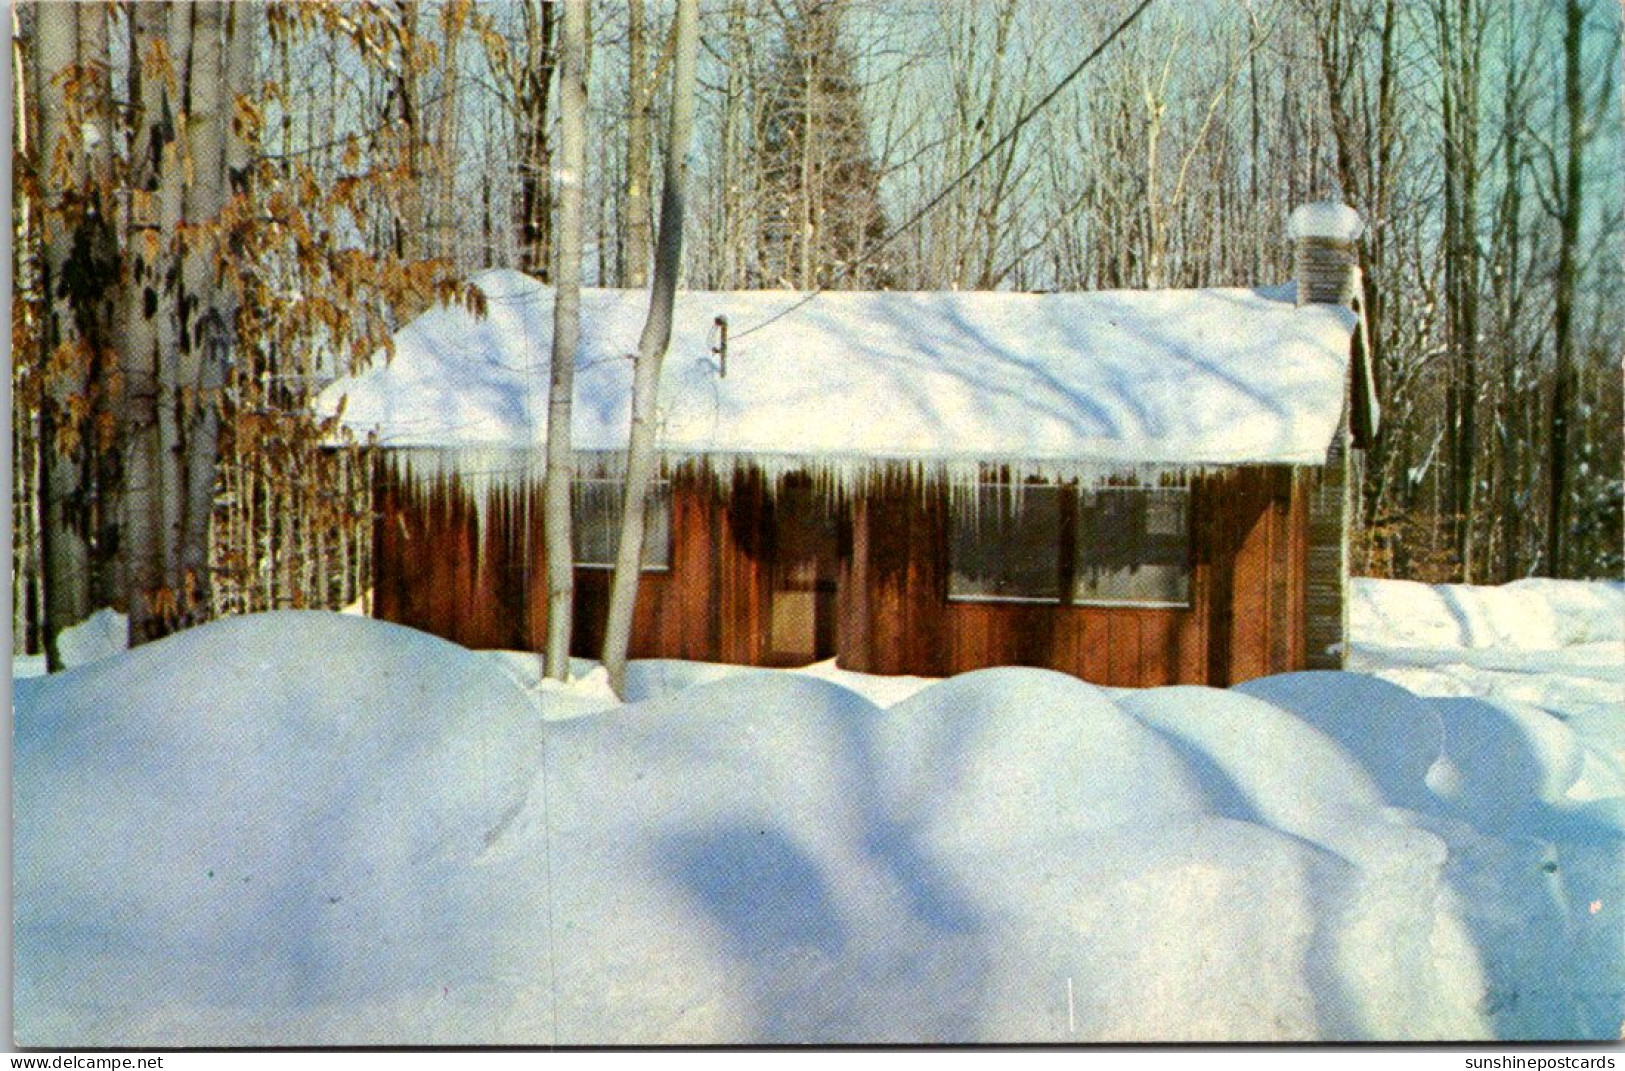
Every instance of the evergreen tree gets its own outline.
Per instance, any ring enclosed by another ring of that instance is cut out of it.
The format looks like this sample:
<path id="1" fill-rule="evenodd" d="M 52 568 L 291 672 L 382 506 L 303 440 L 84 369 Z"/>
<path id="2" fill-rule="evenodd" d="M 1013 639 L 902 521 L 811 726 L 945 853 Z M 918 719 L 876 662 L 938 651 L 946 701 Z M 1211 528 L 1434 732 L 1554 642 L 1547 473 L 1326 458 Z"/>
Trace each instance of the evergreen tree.
<path id="1" fill-rule="evenodd" d="M 880 174 L 870 150 L 856 69 L 856 56 L 844 39 L 848 0 L 800 0 L 786 13 L 779 48 L 769 63 L 758 140 L 762 157 L 765 201 L 762 225 L 762 285 L 811 289 L 824 286 L 859 289 L 886 287 L 890 275 L 880 263 L 851 268 L 887 230 L 879 195 Z"/>

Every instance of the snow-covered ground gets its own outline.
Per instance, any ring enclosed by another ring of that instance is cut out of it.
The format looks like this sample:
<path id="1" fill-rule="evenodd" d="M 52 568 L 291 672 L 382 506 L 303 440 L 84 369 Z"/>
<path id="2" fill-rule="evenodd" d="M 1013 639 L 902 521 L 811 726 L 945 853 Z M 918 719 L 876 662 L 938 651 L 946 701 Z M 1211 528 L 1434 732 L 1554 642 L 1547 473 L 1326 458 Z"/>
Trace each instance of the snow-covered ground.
<path id="1" fill-rule="evenodd" d="M 472 1043 L 1618 1038 L 1625 1015 L 1625 651 L 1621 585 L 1514 585 L 1496 591 L 1358 584 L 1353 660 L 1369 673 L 1296 673 L 1235 687 L 1108 691 L 1052 672 L 1000 668 L 937 682 L 864 677 L 825 665 L 788 673 L 665 662 L 634 664 L 630 704 L 616 704 L 588 664 L 571 687 L 540 684 L 533 655 L 470 651 L 405 628 L 344 614 L 282 613 L 227 620 L 60 674 L 15 682 L 15 1022 L 20 1043 L 43 1046 Z"/>
<path id="2" fill-rule="evenodd" d="M 1352 641 L 1347 668 L 1383 678 L 1422 696 L 1481 698 L 1509 710 L 1538 711 L 1561 720 L 1589 743 L 1588 760 L 1607 763 L 1614 778 L 1625 779 L 1625 583 L 1528 579 L 1501 586 L 1427 585 L 1404 581 L 1356 579 L 1351 582 L 1350 629 Z"/>
<path id="3" fill-rule="evenodd" d="M 62 631 L 58 639 L 59 651 L 67 668 L 75 668 L 119 653 L 128 648 L 128 616 L 108 608 L 101 608 L 83 621 Z M 47 672 L 46 658 L 44 654 L 20 654 L 13 656 L 13 674 L 15 678 L 40 676 Z"/>

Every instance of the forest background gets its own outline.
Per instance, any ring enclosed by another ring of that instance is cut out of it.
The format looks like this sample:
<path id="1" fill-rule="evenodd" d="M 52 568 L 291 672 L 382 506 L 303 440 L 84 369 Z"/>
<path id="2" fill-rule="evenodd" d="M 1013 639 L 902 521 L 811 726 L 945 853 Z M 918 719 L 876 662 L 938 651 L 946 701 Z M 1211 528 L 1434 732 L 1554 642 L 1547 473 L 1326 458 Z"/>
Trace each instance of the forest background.
<path id="1" fill-rule="evenodd" d="M 1285 216 L 1304 201 L 1341 197 L 1364 217 L 1362 292 L 1384 425 L 1363 460 L 1356 509 L 1356 574 L 1492 584 L 1528 575 L 1619 578 L 1622 568 L 1622 331 L 1625 255 L 1620 7 L 1605 0 L 1159 0 L 1027 124 L 1016 122 L 1138 5 L 1026 0 L 709 0 L 702 7 L 682 286 L 693 288 L 1081 289 L 1268 285 L 1292 278 Z M 390 333 L 439 299 L 481 304 L 466 278 L 495 265 L 550 278 L 561 188 L 579 180 L 585 216 L 585 285 L 644 287 L 650 280 L 674 37 L 671 5 L 652 0 L 589 3 L 586 174 L 558 169 L 560 7 L 535 0 L 389 0 L 370 4 L 20 3 L 12 9 L 12 394 L 14 651 L 48 650 L 56 632 L 104 605 L 128 611 L 136 643 L 224 613 L 349 605 L 367 591 L 372 523 L 369 443 L 337 449 L 309 403 L 324 384 L 387 352 Z M 988 158 L 913 226 L 896 230 L 983 156 Z"/>

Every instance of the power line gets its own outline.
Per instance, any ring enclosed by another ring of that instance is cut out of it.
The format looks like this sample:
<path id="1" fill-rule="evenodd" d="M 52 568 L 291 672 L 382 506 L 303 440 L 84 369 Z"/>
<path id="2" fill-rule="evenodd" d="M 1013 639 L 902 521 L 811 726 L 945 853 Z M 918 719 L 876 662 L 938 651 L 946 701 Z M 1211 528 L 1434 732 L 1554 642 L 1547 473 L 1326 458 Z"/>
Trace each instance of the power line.
<path id="1" fill-rule="evenodd" d="M 1035 104 L 1016 119 L 1009 129 L 963 171 L 906 220 L 883 236 L 861 256 L 842 266 L 832 279 L 772 316 L 732 335 L 735 342 L 771 324 L 808 304 L 865 263 L 932 211 L 967 179 L 1017 136 L 1024 127 L 1065 89 L 1132 24 L 1143 14 L 1154 0 L 1140 0 L 1139 4 L 1063 78 Z"/>

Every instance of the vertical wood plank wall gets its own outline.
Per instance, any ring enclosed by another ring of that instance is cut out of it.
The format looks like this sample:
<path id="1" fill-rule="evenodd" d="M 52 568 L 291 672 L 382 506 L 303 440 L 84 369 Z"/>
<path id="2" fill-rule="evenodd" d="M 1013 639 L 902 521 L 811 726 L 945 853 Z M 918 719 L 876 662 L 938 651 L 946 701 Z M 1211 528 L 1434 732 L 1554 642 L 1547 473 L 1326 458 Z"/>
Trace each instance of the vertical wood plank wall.
<path id="1" fill-rule="evenodd" d="M 843 515 L 835 629 L 839 664 L 858 671 L 943 676 L 995 664 L 1049 667 L 1113 687 L 1205 682 L 1217 686 L 1306 666 L 1306 610 L 1316 595 L 1310 535 L 1320 474 L 1281 467 L 1249 467 L 1199 479 L 1193 489 L 1193 573 L 1189 608 L 1151 609 L 947 601 L 948 499 L 945 489 L 877 478 Z M 418 487 L 404 483 L 381 472 L 375 533 L 375 615 L 476 648 L 541 649 L 545 636 L 546 578 L 539 495 L 497 490 L 487 500 L 483 539 L 473 500 L 454 477 Z M 643 574 L 634 621 L 631 656 L 769 664 L 769 606 L 776 579 L 774 501 L 759 478 L 739 477 L 727 494 L 717 493 L 708 478 L 674 478 L 671 570 Z M 596 658 L 601 646 L 610 571 L 578 568 L 573 653 Z"/>
<path id="2" fill-rule="evenodd" d="M 1350 451 L 1346 448 L 1346 431 L 1341 427 L 1334 438 L 1326 467 L 1316 472 L 1303 474 L 1307 517 L 1307 553 L 1304 572 L 1306 586 L 1305 667 L 1313 669 L 1341 669 L 1344 663 L 1344 644 L 1346 628 L 1346 583 L 1349 551 L 1347 537 L 1350 487 L 1357 485 L 1349 478 Z"/>
<path id="3" fill-rule="evenodd" d="M 1303 667 L 1304 562 L 1306 519 L 1302 477 L 1285 467 L 1249 467 L 1198 480 L 1193 490 L 1193 566 L 1190 607 L 1178 609 L 948 601 L 948 507 L 946 494 L 926 494 L 907 486 L 876 487 L 864 496 L 853 517 L 852 552 L 843 586 L 839 664 L 855 671 L 942 676 L 991 665 L 1022 665 L 1052 668 L 1111 686 L 1151 686 L 1176 683 L 1226 684 Z"/>
<path id="4" fill-rule="evenodd" d="M 540 495 L 510 488 L 488 493 L 483 537 L 473 498 L 454 476 L 418 485 L 402 481 L 385 466 L 379 470 L 375 530 L 375 617 L 421 629 L 473 648 L 542 650 L 546 635 L 546 563 Z M 772 579 L 772 508 L 761 480 L 741 476 L 727 495 L 718 494 L 708 478 L 673 481 L 671 569 L 642 574 L 634 616 L 630 655 L 751 664 L 768 663 L 766 605 Z M 595 658 L 601 653 L 611 575 L 607 568 L 577 568 L 572 654 Z"/>

